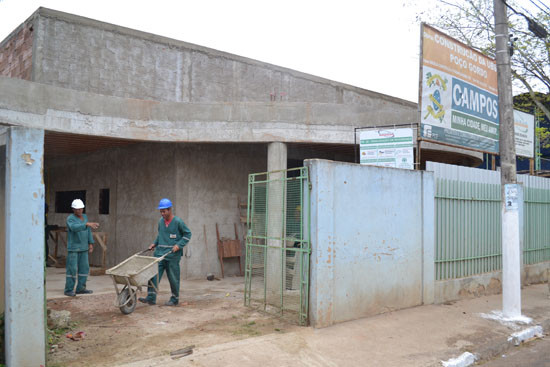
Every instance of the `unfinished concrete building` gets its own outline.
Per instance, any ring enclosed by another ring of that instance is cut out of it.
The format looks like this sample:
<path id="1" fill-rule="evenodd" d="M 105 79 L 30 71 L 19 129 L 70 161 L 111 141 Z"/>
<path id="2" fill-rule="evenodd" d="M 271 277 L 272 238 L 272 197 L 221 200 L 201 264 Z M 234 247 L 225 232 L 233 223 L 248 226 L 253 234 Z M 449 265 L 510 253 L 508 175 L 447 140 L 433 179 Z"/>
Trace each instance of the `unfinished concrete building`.
<path id="1" fill-rule="evenodd" d="M 410 102 L 238 56 L 61 12 L 40 8 L 0 44 L 1 124 L 44 129 L 44 166 L 45 198 L 50 208 L 49 223 L 63 225 L 67 214 L 62 211 L 64 194 L 77 191 L 84 195 L 90 219 L 99 222 L 108 236 L 107 266 L 113 265 L 146 246 L 155 236 L 156 202 L 162 197 L 174 198 L 176 214 L 182 216 L 193 230 L 193 236 L 183 265 L 185 277 L 202 277 L 207 272 L 217 272 L 215 223 L 219 224 L 223 236 L 233 237 L 235 222 L 242 239 L 238 205 L 247 195 L 247 175 L 254 172 L 300 166 L 305 158 L 317 157 L 350 162 L 355 161 L 354 128 L 399 123 L 414 123 L 418 118 L 417 105 Z M 424 144 L 423 159 L 466 165 L 479 163 L 480 154 Z M 101 263 L 98 250 L 90 260 L 95 264 Z M 229 274 L 238 272 L 234 263 L 229 269 Z"/>
<path id="2" fill-rule="evenodd" d="M 24 148 L 24 142 L 43 144 L 43 154 L 39 148 L 24 164 L 43 160 L 43 194 L 37 193 L 34 216 L 41 217 L 44 199 L 50 209 L 49 224 L 64 225 L 71 195 L 79 195 L 86 201 L 86 212 L 90 220 L 99 222 L 102 230 L 108 234 L 107 266 L 112 266 L 148 246 L 155 237 L 158 212 L 155 207 L 161 197 L 170 197 L 175 205 L 175 213 L 186 221 L 194 234 L 181 265 L 183 278 L 197 278 L 220 270 L 216 249 L 216 223 L 223 237 L 234 237 L 235 223 L 239 237 L 243 238 L 239 204 L 247 199 L 247 174 L 302 166 L 304 158 L 320 158 L 354 162 L 356 151 L 354 129 L 359 127 L 414 123 L 418 120 L 417 104 L 407 101 L 254 60 L 171 39 L 44 8 L 40 8 L 0 44 L 0 166 L 2 176 L 11 177 L 10 155 Z M 424 144 L 423 159 L 472 166 L 481 162 L 481 154 L 457 149 Z M 10 208 L 10 195 L 16 195 L 12 188 L 2 186 L 0 206 Z M 226 263 L 226 276 L 240 272 L 234 259 Z M 96 251 L 91 258 L 92 264 L 101 264 L 101 251 Z M 6 233 L 0 233 L 2 258 L 6 249 Z M 17 257 L 14 249 L 6 258 L 8 263 Z M 36 135 L 25 134 L 26 129 L 43 133 Z M 9 221 L 0 209 L 2 223 Z M 43 226 L 39 217 L 36 226 Z M 34 243 L 37 250 L 43 245 Z"/>

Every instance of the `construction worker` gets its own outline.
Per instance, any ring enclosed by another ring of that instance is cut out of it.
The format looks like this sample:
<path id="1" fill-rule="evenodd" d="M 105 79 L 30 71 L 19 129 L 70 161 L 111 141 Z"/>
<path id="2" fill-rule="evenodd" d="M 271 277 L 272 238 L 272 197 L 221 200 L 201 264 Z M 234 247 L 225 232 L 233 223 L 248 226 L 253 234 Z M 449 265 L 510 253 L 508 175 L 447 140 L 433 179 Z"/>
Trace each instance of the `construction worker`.
<path id="1" fill-rule="evenodd" d="M 180 274 L 180 267 L 179 263 L 183 253 L 183 247 L 187 245 L 191 237 L 191 232 L 182 219 L 174 215 L 172 209 L 172 202 L 166 198 L 162 198 L 159 203 L 158 208 L 160 211 L 161 217 L 158 223 L 158 234 L 153 244 L 149 245 L 149 250 L 154 250 L 154 257 L 160 257 L 169 253 L 165 258 L 158 263 L 158 282 L 162 277 L 164 271 L 166 271 L 171 290 L 171 299 L 164 304 L 167 306 L 176 306 L 179 302 Z M 148 286 L 148 294 L 146 298 L 139 298 L 139 301 L 151 305 L 156 304 L 156 297 L 157 277 L 150 279 L 155 287 Z"/>
<path id="2" fill-rule="evenodd" d="M 73 214 L 69 215 L 66 222 L 67 226 L 67 250 L 66 267 L 66 282 L 64 295 L 73 297 L 77 294 L 90 294 L 94 291 L 86 289 L 86 282 L 89 271 L 89 266 L 88 253 L 92 253 L 93 249 L 93 239 L 91 229 L 97 229 L 100 224 L 88 221 L 87 216 L 83 213 L 84 205 L 83 201 L 79 199 L 75 199 L 72 203 Z M 74 290 L 76 280 L 77 281 L 76 292 Z"/>

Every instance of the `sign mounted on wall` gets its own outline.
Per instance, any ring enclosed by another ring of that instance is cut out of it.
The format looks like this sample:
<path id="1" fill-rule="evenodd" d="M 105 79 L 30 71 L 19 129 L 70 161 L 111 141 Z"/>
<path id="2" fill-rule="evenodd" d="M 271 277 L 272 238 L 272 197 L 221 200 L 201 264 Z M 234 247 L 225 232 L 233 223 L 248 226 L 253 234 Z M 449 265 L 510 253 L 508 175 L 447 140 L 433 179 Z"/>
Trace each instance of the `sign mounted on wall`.
<path id="1" fill-rule="evenodd" d="M 413 140 L 413 128 L 396 128 L 392 129 L 381 129 L 360 131 L 360 164 L 373 165 L 398 168 L 414 169 Z"/>
<path id="2" fill-rule="evenodd" d="M 529 158 L 534 158 L 534 152 L 535 124 L 534 115 L 529 114 L 518 110 L 514 110 L 514 119 L 515 141 L 515 145 L 516 155 Z"/>
<path id="3" fill-rule="evenodd" d="M 420 105 L 421 137 L 426 140 L 496 154 L 499 150 L 499 123 L 497 77 L 496 64 L 494 60 L 435 29 L 422 23 L 421 52 Z"/>

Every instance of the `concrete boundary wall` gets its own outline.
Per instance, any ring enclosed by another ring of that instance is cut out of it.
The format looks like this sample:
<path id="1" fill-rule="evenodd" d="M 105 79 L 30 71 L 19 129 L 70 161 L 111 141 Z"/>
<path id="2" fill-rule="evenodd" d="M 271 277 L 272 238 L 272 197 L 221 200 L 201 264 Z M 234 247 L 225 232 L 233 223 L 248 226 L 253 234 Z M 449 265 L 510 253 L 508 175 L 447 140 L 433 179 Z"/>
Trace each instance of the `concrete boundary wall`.
<path id="1" fill-rule="evenodd" d="M 464 278 L 436 281 L 434 289 L 434 303 L 438 304 L 461 299 L 493 294 L 500 294 L 502 291 L 502 271 L 496 271 L 494 272 L 486 273 Z M 542 283 L 549 281 L 548 269 L 550 269 L 550 262 L 544 262 L 532 265 L 525 265 L 522 270 L 522 284 L 526 285 Z"/>
<path id="2" fill-rule="evenodd" d="M 314 327 L 325 327 L 337 323 L 417 305 L 433 303 L 434 292 L 433 253 L 434 197 L 433 173 L 318 160 L 306 160 L 306 166 L 310 169 L 311 188 L 311 230 L 312 242 L 310 302 L 310 321 Z"/>

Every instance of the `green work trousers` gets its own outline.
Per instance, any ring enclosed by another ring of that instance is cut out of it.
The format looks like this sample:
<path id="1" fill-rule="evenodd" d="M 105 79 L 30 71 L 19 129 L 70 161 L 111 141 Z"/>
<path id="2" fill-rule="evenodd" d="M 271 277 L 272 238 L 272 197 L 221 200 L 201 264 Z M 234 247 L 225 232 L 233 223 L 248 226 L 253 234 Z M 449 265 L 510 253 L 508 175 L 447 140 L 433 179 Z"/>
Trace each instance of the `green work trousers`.
<path id="1" fill-rule="evenodd" d="M 165 259 L 161 260 L 158 264 L 158 281 L 160 281 L 163 275 L 164 271 L 166 271 L 170 286 L 171 290 L 171 297 L 170 299 L 172 302 L 177 304 L 179 301 L 180 275 L 180 265 L 179 267 L 180 257 L 172 259 Z M 154 287 L 148 286 L 148 292 L 147 299 L 152 302 L 156 303 L 156 292 Z M 157 277 L 155 275 L 151 280 L 154 285 L 158 289 Z"/>
<path id="2" fill-rule="evenodd" d="M 74 291 L 75 283 L 77 281 L 77 286 L 76 291 L 78 292 L 82 291 L 86 289 L 86 284 L 87 278 L 89 274 L 89 268 L 88 251 L 68 251 L 66 262 L 66 279 L 65 292 L 69 292 Z"/>

